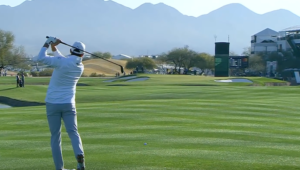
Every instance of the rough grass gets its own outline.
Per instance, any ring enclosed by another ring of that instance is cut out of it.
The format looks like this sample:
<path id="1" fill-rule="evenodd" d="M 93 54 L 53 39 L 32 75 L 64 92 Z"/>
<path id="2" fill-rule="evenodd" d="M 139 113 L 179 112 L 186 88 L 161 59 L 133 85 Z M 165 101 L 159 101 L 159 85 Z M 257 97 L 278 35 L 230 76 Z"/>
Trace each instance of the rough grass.
<path id="1" fill-rule="evenodd" d="M 249 86 L 249 84 L 216 84 L 212 78 L 189 76 L 162 76 L 156 75 L 144 82 L 126 82 L 104 83 L 104 79 L 94 78 L 84 78 L 79 81 L 87 86 L 77 86 L 77 104 L 79 131 L 82 138 L 86 155 L 86 162 L 88 169 L 127 170 L 164 170 L 168 169 L 181 170 L 193 169 L 198 170 L 240 170 L 244 169 L 259 170 L 279 170 L 286 169 L 293 170 L 300 169 L 300 143 L 299 106 L 295 103 L 299 100 L 298 87 L 283 87 Z M 45 114 L 45 106 L 0 109 L 0 149 L 1 169 L 21 170 L 26 169 L 54 169 L 50 148 L 50 135 Z M 24 88 L 14 88 L 13 81 L 8 78 L 2 79 L 0 76 L 0 95 L 16 99 L 28 101 L 43 102 L 48 85 L 38 85 L 49 82 L 48 78 L 27 79 L 28 85 Z M 63 151 L 65 163 L 65 168 L 75 168 L 75 161 L 68 137 L 63 128 Z M 274 81 L 270 79 L 258 79 L 263 83 Z M 121 83 L 127 86 L 108 86 Z M 200 84 L 206 84 L 206 86 L 197 86 Z"/>

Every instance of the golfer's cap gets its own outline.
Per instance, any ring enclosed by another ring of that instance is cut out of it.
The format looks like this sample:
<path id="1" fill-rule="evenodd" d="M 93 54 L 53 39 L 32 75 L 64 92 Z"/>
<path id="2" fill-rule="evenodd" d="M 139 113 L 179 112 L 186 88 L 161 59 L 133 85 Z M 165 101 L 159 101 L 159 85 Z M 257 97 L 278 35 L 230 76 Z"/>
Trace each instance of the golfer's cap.
<path id="1" fill-rule="evenodd" d="M 83 54 L 84 52 L 82 51 L 85 51 L 85 44 L 81 43 L 83 42 L 77 41 L 73 44 L 73 46 L 71 49 L 72 52 L 78 54 Z M 76 48 L 72 48 L 74 47 L 76 47 Z"/>

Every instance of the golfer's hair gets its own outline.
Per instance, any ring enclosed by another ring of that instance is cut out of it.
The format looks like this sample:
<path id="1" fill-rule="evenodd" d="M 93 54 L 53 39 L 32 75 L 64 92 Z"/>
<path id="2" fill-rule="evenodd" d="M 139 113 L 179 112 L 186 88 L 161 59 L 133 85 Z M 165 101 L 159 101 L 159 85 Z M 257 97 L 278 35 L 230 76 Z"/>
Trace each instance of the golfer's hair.
<path id="1" fill-rule="evenodd" d="M 74 55 L 80 57 L 82 55 L 80 54 L 76 54 L 78 53 L 71 52 L 71 55 Z"/>
<path id="2" fill-rule="evenodd" d="M 71 55 L 75 55 L 76 56 L 81 57 L 81 54 L 74 53 L 70 48 L 70 51 Z M 81 50 L 76 49 L 73 51 L 78 52 Z"/>

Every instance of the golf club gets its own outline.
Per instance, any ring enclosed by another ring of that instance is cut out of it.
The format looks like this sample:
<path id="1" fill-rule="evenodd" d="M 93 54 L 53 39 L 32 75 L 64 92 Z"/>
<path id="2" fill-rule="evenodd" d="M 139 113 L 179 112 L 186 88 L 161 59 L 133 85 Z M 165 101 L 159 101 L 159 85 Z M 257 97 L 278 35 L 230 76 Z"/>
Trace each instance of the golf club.
<path id="1" fill-rule="evenodd" d="M 120 66 L 121 70 L 121 73 L 124 73 L 124 69 L 122 65 L 116 63 L 101 57 L 88 52 L 77 48 L 70 45 L 61 41 L 60 43 L 70 47 L 75 48 L 86 53 L 99 58 L 109 62 L 118 66 Z M 49 36 L 46 36 L 46 38 L 49 38 Z"/>

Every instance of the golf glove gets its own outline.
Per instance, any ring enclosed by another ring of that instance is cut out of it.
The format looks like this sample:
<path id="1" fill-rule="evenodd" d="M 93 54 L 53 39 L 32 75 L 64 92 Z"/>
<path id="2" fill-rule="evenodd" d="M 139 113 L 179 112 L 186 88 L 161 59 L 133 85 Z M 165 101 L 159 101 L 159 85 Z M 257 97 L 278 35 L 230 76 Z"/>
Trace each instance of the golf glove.
<path id="1" fill-rule="evenodd" d="M 45 43 L 49 45 L 56 42 L 57 38 L 56 40 L 56 37 L 48 37 L 48 38 Z"/>

